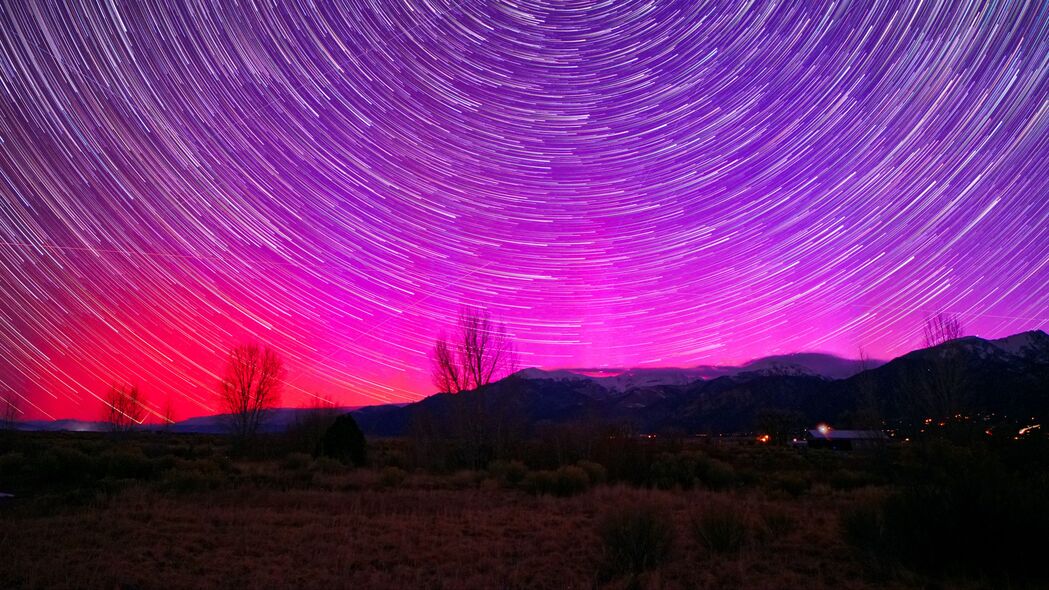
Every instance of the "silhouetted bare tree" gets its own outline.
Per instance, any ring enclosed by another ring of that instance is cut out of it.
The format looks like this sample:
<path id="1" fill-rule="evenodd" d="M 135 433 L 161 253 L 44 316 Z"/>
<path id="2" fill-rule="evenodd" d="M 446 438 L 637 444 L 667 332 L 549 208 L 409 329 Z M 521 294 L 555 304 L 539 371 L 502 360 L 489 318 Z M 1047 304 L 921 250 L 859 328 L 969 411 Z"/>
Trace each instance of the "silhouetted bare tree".
<path id="1" fill-rule="evenodd" d="M 160 419 L 161 421 L 161 427 L 164 431 L 168 431 L 175 422 L 175 414 L 173 404 L 171 398 L 167 397 L 164 405 L 161 411 Z"/>
<path id="2" fill-rule="evenodd" d="M 964 336 L 964 330 L 957 316 L 941 312 L 926 318 L 923 330 L 923 342 L 927 348 L 935 348 L 928 357 L 929 361 L 917 376 L 914 385 L 917 391 L 916 409 L 919 413 L 937 420 L 950 417 L 966 409 L 965 382 L 965 362 L 964 351 L 958 346 L 941 346 Z"/>
<path id="3" fill-rule="evenodd" d="M 859 371 L 855 377 L 856 391 L 856 409 L 853 419 L 854 427 L 869 429 L 882 429 L 881 408 L 881 401 L 878 396 L 877 383 L 873 374 L 868 372 L 875 367 L 868 353 L 860 348 L 859 357 L 860 362 Z"/>
<path id="4" fill-rule="evenodd" d="M 433 381 L 441 393 L 451 394 L 470 393 L 456 396 L 449 404 L 449 411 L 447 416 L 429 416 L 422 412 L 413 421 L 413 438 L 416 448 L 426 454 L 429 459 L 457 466 L 483 467 L 513 444 L 516 431 L 504 401 L 513 397 L 509 392 L 515 383 L 502 383 L 501 395 L 494 397 L 479 389 L 504 377 L 516 370 L 516 357 L 513 345 L 503 324 L 494 321 L 487 311 L 465 307 L 459 315 L 455 331 L 451 338 L 442 337 L 437 340 L 431 357 Z"/>
<path id="5" fill-rule="evenodd" d="M 255 436 L 267 417 L 267 413 L 279 402 L 281 384 L 283 376 L 283 363 L 279 355 L 271 349 L 253 343 L 238 346 L 231 350 L 227 363 L 225 374 L 220 385 L 220 396 L 223 409 L 228 415 L 228 429 L 241 442 Z"/>
<path id="6" fill-rule="evenodd" d="M 955 339 L 961 338 L 964 332 L 961 323 L 956 315 L 940 312 L 932 316 L 926 318 L 923 331 L 923 343 L 926 348 L 936 346 Z"/>
<path id="7" fill-rule="evenodd" d="M 441 393 L 457 393 L 486 385 L 514 371 L 516 367 L 516 354 L 503 324 L 495 322 L 487 311 L 465 308 L 459 314 L 456 331 L 449 340 L 442 336 L 437 340 L 432 356 L 433 382 Z"/>
<path id="8" fill-rule="evenodd" d="M 5 398 L 0 398 L 0 430 L 15 430 L 23 412 L 21 408 L 21 399 L 12 393 Z"/>
<path id="9" fill-rule="evenodd" d="M 111 432 L 128 432 L 143 423 L 147 412 L 142 394 L 136 385 L 126 384 L 113 385 L 109 388 L 104 399 L 103 418 Z"/>

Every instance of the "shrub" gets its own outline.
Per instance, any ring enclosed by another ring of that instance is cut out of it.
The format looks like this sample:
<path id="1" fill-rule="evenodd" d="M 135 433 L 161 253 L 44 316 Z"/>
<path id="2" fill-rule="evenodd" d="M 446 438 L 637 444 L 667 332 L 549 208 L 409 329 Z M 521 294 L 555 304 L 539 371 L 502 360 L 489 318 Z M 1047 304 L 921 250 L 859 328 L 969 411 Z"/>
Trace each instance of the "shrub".
<path id="1" fill-rule="evenodd" d="M 773 478 L 772 482 L 774 489 L 783 491 L 795 498 L 800 496 L 809 490 L 811 486 L 811 481 L 800 474 L 796 473 L 786 473 L 784 474 L 779 474 Z"/>
<path id="2" fill-rule="evenodd" d="M 847 542 L 859 548 L 876 553 L 883 553 L 888 548 L 884 546 L 886 538 L 884 516 L 881 503 L 867 499 L 849 507 L 843 511 L 840 521 L 843 535 Z"/>
<path id="3" fill-rule="evenodd" d="M 692 531 L 697 541 L 703 546 L 712 551 L 723 553 L 737 551 L 741 549 L 747 537 L 747 526 L 745 517 L 737 508 L 725 505 L 716 509 L 706 510 L 693 516 L 691 523 Z"/>
<path id="4" fill-rule="evenodd" d="M 785 537 L 794 531 L 797 526 L 797 521 L 792 515 L 783 510 L 770 508 L 762 513 L 762 520 L 766 530 L 771 537 Z"/>
<path id="5" fill-rule="evenodd" d="M 590 481 L 585 470 L 577 466 L 564 466 L 554 471 L 543 470 L 528 473 L 521 482 L 522 489 L 536 495 L 550 494 L 564 497 L 574 495 L 585 491 L 589 486 Z"/>
<path id="6" fill-rule="evenodd" d="M 465 489 L 476 488 L 481 480 L 480 475 L 478 472 L 467 470 L 458 470 L 449 479 L 449 483 L 453 489 Z"/>
<path id="7" fill-rule="evenodd" d="M 675 534 L 673 520 L 666 510 L 659 506 L 651 504 L 636 504 L 620 507 L 605 514 L 599 523 L 599 535 L 602 541 L 604 550 L 604 570 L 610 574 L 638 574 L 658 566 L 668 558 L 674 542 Z"/>
<path id="8" fill-rule="evenodd" d="M 556 477 L 553 471 L 541 470 L 539 471 L 533 471 L 526 474 L 521 483 L 521 488 L 526 491 L 535 495 L 552 494 L 556 484 Z"/>
<path id="9" fill-rule="evenodd" d="M 26 470 L 35 471 L 37 477 L 44 482 L 55 484 L 78 483 L 93 478 L 95 474 L 95 462 L 87 455 L 79 450 L 58 446 L 37 456 L 35 460 L 26 463 Z"/>
<path id="10" fill-rule="evenodd" d="M 170 455 L 162 456 L 151 459 L 154 473 L 158 473 L 172 469 L 176 463 L 176 458 Z"/>
<path id="11" fill-rule="evenodd" d="M 847 469 L 840 469 L 833 472 L 829 478 L 829 482 L 832 488 L 839 490 L 850 490 L 865 486 L 870 484 L 871 479 L 867 474 Z"/>
<path id="12" fill-rule="evenodd" d="M 307 468 L 311 463 L 311 458 L 309 455 L 302 453 L 290 453 L 284 457 L 281 463 L 281 469 L 288 471 L 297 471 Z"/>
<path id="13" fill-rule="evenodd" d="M 381 470 L 379 478 L 379 483 L 382 487 L 391 488 L 400 486 L 406 479 L 408 475 L 406 471 L 400 468 L 392 466 L 387 466 Z"/>
<path id="14" fill-rule="evenodd" d="M 399 450 L 392 450 L 384 449 L 376 459 L 374 456 L 372 460 L 376 462 L 378 467 L 393 466 L 407 469 L 409 465 L 408 458 L 404 452 Z"/>
<path id="15" fill-rule="evenodd" d="M 328 457 L 319 457 L 313 461 L 312 469 L 321 473 L 330 474 L 341 473 L 347 469 L 345 465 L 339 461 Z"/>
<path id="16" fill-rule="evenodd" d="M 607 471 L 604 466 L 598 463 L 586 460 L 577 462 L 577 466 L 585 471 L 591 485 L 596 485 L 604 483 L 607 479 Z"/>
<path id="17" fill-rule="evenodd" d="M 651 483 L 660 489 L 670 489 L 677 487 L 688 490 L 693 487 L 696 479 L 698 459 L 696 455 L 689 453 L 663 453 L 651 465 Z"/>
<path id="18" fill-rule="evenodd" d="M 0 456 L 0 483 L 18 476 L 21 472 L 23 467 L 26 463 L 24 454 L 18 452 L 10 452 Z"/>
<path id="19" fill-rule="evenodd" d="M 590 481 L 586 471 L 577 466 L 561 466 L 555 473 L 555 484 L 554 493 L 559 496 L 571 496 L 583 492 L 589 487 Z"/>
<path id="20" fill-rule="evenodd" d="M 730 465 L 722 461 L 715 459 L 710 459 L 699 463 L 699 476 L 704 485 L 709 488 L 715 490 L 725 489 L 735 484 L 736 480 L 735 469 Z"/>
<path id="21" fill-rule="evenodd" d="M 160 486 L 164 489 L 177 493 L 187 493 L 198 492 L 216 489 L 222 486 L 224 479 L 216 472 L 207 473 L 194 470 L 174 470 L 165 473 L 160 481 Z"/>
<path id="22" fill-rule="evenodd" d="M 103 455 L 104 472 L 106 476 L 119 479 L 147 479 L 153 476 L 154 470 L 154 464 L 140 452 L 119 451 Z"/>
<path id="23" fill-rule="evenodd" d="M 325 432 L 315 451 L 316 456 L 330 457 L 345 463 L 351 463 L 357 466 L 365 466 L 367 457 L 367 444 L 363 434 L 352 415 L 347 413 L 339 416 Z"/>
<path id="24" fill-rule="evenodd" d="M 499 481 L 512 486 L 520 483 L 528 473 L 527 467 L 521 461 L 494 461 L 489 464 L 488 469 L 489 475 L 493 478 Z"/>

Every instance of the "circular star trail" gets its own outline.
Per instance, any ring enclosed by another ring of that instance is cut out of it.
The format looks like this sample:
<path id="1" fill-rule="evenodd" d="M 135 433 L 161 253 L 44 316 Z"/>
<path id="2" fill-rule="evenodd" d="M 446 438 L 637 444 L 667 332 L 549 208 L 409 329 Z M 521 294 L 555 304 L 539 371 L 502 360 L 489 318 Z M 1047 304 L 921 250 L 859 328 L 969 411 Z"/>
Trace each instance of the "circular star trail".
<path id="1" fill-rule="evenodd" d="M 289 369 L 285 405 L 324 395 L 346 405 L 410 400 L 430 392 L 427 351 L 462 305 L 483 306 L 506 323 L 526 366 L 648 366 L 738 362 L 766 354 L 810 350 L 889 357 L 917 346 L 923 316 L 941 310 L 958 314 L 970 333 L 992 337 L 1049 324 L 1049 7 L 1032 2 L 709 3 L 650 0 L 599 1 L 361 0 L 345 2 L 150 2 L 3 3 L 0 13 L 0 397 L 17 397 L 30 415 L 94 417 L 108 382 L 136 382 L 155 405 L 172 398 L 181 417 L 214 411 L 217 374 L 231 345 L 256 339 L 280 350 Z"/>

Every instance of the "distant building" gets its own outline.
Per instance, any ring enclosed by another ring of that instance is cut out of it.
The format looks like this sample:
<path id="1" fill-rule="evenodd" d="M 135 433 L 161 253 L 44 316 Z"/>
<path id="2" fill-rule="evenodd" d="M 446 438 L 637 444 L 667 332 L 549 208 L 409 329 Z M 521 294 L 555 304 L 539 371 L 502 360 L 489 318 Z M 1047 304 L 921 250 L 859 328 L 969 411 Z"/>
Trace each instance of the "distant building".
<path id="1" fill-rule="evenodd" d="M 884 432 L 877 430 L 837 430 L 821 426 L 820 428 L 808 430 L 806 434 L 806 441 L 808 448 L 840 450 L 846 451 L 853 450 L 865 450 L 881 448 L 888 444 L 889 438 Z"/>

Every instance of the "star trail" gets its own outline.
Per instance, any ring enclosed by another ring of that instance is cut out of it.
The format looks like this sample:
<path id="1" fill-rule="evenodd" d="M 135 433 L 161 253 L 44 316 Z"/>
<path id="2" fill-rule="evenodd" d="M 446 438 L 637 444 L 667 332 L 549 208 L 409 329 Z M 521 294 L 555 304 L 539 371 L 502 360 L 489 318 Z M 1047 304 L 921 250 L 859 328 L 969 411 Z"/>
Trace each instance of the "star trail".
<path id="1" fill-rule="evenodd" d="M 771 353 L 817 351 L 890 357 L 917 347 L 925 314 L 956 312 L 970 334 L 993 337 L 1049 326 L 1049 5 L 1043 2 L 806 2 L 370 0 L 339 2 L 74 1 L 54 3 L 15 0 L 0 5 L 0 398 L 17 398 L 29 417 L 96 417 L 108 383 L 136 382 L 156 408 L 171 398 L 179 418 L 216 411 L 216 387 L 226 350 L 254 339 L 279 349 L 288 367 L 284 406 L 324 396 L 348 405 L 407 401 L 431 393 L 427 351 L 463 305 L 483 306 L 505 322 L 526 367 L 680 366 L 739 362 Z"/>

